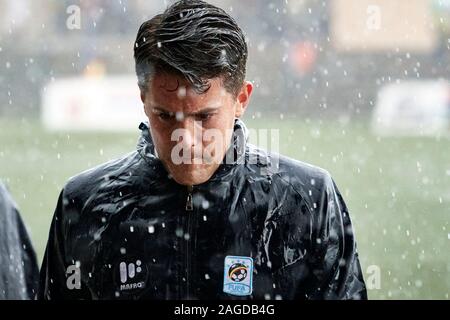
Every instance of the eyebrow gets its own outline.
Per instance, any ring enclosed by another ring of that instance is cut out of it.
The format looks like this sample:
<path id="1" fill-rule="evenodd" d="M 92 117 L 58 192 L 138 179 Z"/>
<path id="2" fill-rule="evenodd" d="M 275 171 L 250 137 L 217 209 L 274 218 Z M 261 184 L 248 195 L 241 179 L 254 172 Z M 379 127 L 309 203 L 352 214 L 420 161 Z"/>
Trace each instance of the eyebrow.
<path id="1" fill-rule="evenodd" d="M 218 107 L 208 107 L 200 110 L 196 112 L 184 114 L 187 116 L 189 116 L 208 113 L 211 112 L 218 110 L 221 106 L 216 106 Z M 161 112 L 170 114 L 174 114 L 176 113 L 172 111 L 168 111 L 166 108 L 159 106 L 155 107 L 153 107 L 153 111 Z"/>

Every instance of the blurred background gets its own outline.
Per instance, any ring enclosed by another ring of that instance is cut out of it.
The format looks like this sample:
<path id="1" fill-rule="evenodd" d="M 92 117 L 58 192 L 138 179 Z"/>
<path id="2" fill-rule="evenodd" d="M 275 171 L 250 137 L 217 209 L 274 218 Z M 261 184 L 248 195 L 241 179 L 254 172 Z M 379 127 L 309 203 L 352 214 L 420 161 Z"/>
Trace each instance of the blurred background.
<path id="1" fill-rule="evenodd" d="M 245 0 L 209 1 L 223 8 L 236 18 L 246 35 L 250 51 L 247 78 L 256 86 L 244 120 L 250 128 L 279 129 L 281 153 L 322 167 L 330 171 L 346 201 L 353 221 L 363 270 L 370 299 L 449 299 L 450 275 L 450 0 Z M 7 185 L 18 205 L 30 232 L 40 262 L 43 256 L 51 220 L 59 192 L 68 178 L 84 170 L 133 150 L 139 134 L 137 127 L 144 118 L 134 74 L 133 43 L 140 24 L 163 10 L 173 1 L 119 0 L 39 0 L 0 0 L 0 179 Z"/>

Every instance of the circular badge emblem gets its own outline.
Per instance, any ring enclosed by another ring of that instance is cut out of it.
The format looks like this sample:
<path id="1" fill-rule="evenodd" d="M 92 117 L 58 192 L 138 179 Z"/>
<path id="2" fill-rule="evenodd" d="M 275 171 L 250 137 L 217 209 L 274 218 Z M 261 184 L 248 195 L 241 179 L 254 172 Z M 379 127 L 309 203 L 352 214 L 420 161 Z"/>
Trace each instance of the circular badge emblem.
<path id="1" fill-rule="evenodd" d="M 228 275 L 231 280 L 235 282 L 240 282 L 244 280 L 247 276 L 248 275 L 248 271 L 247 266 L 241 263 L 235 263 L 231 265 L 228 271 Z"/>

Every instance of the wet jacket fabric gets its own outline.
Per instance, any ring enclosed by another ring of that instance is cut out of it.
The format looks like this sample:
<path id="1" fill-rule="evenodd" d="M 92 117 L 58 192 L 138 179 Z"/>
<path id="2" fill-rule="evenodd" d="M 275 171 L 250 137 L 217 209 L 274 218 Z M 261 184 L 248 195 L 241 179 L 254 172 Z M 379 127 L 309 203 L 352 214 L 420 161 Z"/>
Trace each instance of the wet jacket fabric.
<path id="1" fill-rule="evenodd" d="M 4 185 L 0 181 L 0 300 L 26 300 L 35 298 L 37 291 L 39 275 L 39 271 L 35 253 L 33 248 L 27 231 L 15 203 Z"/>
<path id="2" fill-rule="evenodd" d="M 232 144 L 228 151 L 227 158 L 207 182 L 190 187 L 177 184 L 168 174 L 155 152 L 147 123 L 140 124 L 141 136 L 136 151 L 86 171 L 70 179 L 61 192 L 54 215 L 40 277 L 39 299 L 201 299 L 367 299 L 366 291 L 348 209 L 334 181 L 326 170 L 309 164 L 267 152 L 248 143 L 247 129 L 241 120 L 236 120 Z"/>

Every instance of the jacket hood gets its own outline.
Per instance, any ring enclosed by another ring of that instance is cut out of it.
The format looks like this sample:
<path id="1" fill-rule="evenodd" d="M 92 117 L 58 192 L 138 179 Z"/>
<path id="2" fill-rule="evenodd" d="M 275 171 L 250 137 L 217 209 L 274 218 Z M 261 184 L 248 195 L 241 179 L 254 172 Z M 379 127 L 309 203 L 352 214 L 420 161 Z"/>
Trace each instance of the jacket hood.
<path id="1" fill-rule="evenodd" d="M 232 139 L 232 142 L 225 155 L 216 173 L 219 173 L 228 169 L 234 165 L 244 163 L 245 157 L 245 153 L 248 143 L 249 135 L 247 127 L 242 120 L 236 118 L 234 124 Z M 144 160 L 151 165 L 162 164 L 161 160 L 158 157 L 153 140 L 151 136 L 149 122 L 140 122 L 139 128 L 141 131 L 141 135 L 138 140 L 137 147 L 137 151 Z"/>

